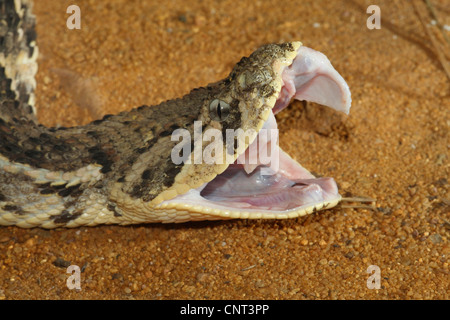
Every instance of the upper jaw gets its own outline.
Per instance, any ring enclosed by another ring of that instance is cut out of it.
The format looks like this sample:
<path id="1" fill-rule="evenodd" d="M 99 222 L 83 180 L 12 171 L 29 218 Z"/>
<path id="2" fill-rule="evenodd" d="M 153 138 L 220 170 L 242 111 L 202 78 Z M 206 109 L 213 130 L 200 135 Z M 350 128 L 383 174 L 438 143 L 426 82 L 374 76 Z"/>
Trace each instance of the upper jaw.
<path id="1" fill-rule="evenodd" d="M 292 99 L 309 101 L 324 105 L 341 112 L 348 114 L 351 106 L 351 94 L 347 84 L 340 74 L 336 71 L 327 57 L 323 54 L 307 47 L 301 46 L 297 51 L 297 55 L 289 66 L 285 67 L 281 73 L 281 77 L 282 87 L 272 111 L 276 114 L 289 104 Z"/>

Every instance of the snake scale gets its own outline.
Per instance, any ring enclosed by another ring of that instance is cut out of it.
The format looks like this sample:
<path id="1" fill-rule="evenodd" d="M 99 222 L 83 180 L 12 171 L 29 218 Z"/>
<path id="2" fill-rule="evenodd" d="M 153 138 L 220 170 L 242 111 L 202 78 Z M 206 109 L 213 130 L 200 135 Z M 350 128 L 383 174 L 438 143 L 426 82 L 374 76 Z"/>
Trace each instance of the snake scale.
<path id="1" fill-rule="evenodd" d="M 38 49 L 36 41 L 35 18 L 31 11 L 31 0 L 0 0 L 0 224 L 44 228 L 90 226 L 101 224 L 125 224 L 225 219 L 280 219 L 293 218 L 336 205 L 342 199 L 333 178 L 316 178 L 279 148 L 276 142 L 277 137 L 262 139 L 262 129 L 276 130 L 275 114 L 288 105 L 292 99 L 313 101 L 347 113 L 351 103 L 350 92 L 346 83 L 323 54 L 305 47 L 299 42 L 264 45 L 249 56 L 241 59 L 225 79 L 194 90 L 182 97 L 153 106 L 143 106 L 115 115 L 108 115 L 87 125 L 72 127 L 45 127 L 37 122 L 34 107 L 34 94 Z M 257 142 L 267 148 L 274 145 L 279 157 L 268 164 L 258 161 L 250 163 L 249 151 Z M 212 148 L 220 160 L 210 163 L 195 161 L 195 151 L 206 152 Z M 174 132 L 183 132 L 192 137 L 186 141 L 180 138 L 174 140 Z M 183 151 L 182 162 L 173 160 L 174 150 Z M 243 132 L 250 133 L 242 139 L 239 135 L 228 137 L 228 133 Z M 209 140 L 204 138 L 209 132 L 220 133 Z M 278 171 L 271 170 L 273 162 L 277 164 Z"/>

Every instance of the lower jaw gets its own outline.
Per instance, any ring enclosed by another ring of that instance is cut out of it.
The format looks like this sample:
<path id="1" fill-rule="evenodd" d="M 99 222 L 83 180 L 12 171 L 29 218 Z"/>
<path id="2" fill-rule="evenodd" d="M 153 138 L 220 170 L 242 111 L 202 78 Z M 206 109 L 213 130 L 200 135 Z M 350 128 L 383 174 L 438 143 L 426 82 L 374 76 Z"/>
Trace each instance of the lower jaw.
<path id="1" fill-rule="evenodd" d="M 158 205 L 155 209 L 160 210 L 169 216 L 160 220 L 164 223 L 209 220 L 238 219 L 289 219 L 301 217 L 315 212 L 320 210 L 334 208 L 341 200 L 341 196 L 337 195 L 333 198 L 319 203 L 304 205 L 304 206 L 282 211 L 274 211 L 258 209 L 240 209 L 231 207 L 224 203 L 209 201 L 200 196 L 200 192 L 196 189 L 192 189 L 187 193 L 171 200 L 165 201 Z"/>
<path id="2" fill-rule="evenodd" d="M 235 218 L 250 219 L 254 218 L 271 219 L 280 219 L 298 217 L 325 208 L 333 207 L 341 200 L 336 183 L 333 178 L 316 178 L 298 163 L 290 157 L 280 148 L 279 153 L 279 170 L 271 175 L 261 176 L 261 169 L 267 169 L 266 173 L 271 171 L 271 168 L 260 166 L 251 174 L 247 174 L 241 164 L 232 164 L 221 174 L 211 181 L 196 189 L 192 189 L 184 194 L 163 202 L 158 207 L 167 209 L 174 208 L 181 210 L 194 211 L 202 214 L 203 218 L 198 220 L 204 220 L 205 214 L 225 218 Z"/>
<path id="3" fill-rule="evenodd" d="M 200 194 L 206 201 L 217 203 L 228 207 L 232 210 L 248 210 L 255 211 L 281 213 L 335 201 L 341 198 L 336 183 L 333 178 L 325 177 L 317 178 L 281 150 L 278 146 L 278 164 L 276 172 L 268 166 L 260 165 L 250 173 L 245 172 L 243 165 L 235 163 L 229 166 L 225 171 L 210 182 L 201 187 Z"/>

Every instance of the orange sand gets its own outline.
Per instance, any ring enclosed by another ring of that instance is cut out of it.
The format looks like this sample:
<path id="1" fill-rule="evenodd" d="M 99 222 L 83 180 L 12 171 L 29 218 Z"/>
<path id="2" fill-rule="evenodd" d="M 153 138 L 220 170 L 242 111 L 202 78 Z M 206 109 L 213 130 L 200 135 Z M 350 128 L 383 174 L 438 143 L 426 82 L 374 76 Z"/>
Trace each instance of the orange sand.
<path id="1" fill-rule="evenodd" d="M 335 178 L 343 192 L 377 198 L 377 211 L 336 208 L 298 219 L 283 221 L 238 221 L 191 223 L 180 225 L 111 226 L 54 230 L 0 227 L 0 299 L 374 299 L 449 299 L 449 129 L 449 82 L 411 5 L 404 1 L 378 1 L 382 15 L 381 30 L 366 29 L 367 1 L 231 1 L 147 1 L 133 5 L 127 0 L 101 1 L 77 1 L 82 13 L 82 30 L 66 30 L 66 7 L 73 2 L 40 0 L 35 2 L 40 50 L 37 103 L 40 120 L 47 125 L 72 125 L 86 123 L 103 114 L 114 113 L 144 104 L 154 104 L 183 95 L 191 89 L 225 77 L 237 61 L 264 43 L 301 40 L 305 45 L 325 53 L 352 89 L 353 105 L 348 118 L 312 105 L 293 104 L 279 116 L 280 146 L 313 172 Z M 54 261 L 58 258 L 82 267 L 81 292 L 66 288 L 67 270 Z M 381 289 L 368 289 L 366 269 L 375 264 L 381 269 Z M 448 2 L 434 0 L 437 12 L 448 12 Z M 440 16 L 443 23 L 450 24 L 449 16 Z"/>

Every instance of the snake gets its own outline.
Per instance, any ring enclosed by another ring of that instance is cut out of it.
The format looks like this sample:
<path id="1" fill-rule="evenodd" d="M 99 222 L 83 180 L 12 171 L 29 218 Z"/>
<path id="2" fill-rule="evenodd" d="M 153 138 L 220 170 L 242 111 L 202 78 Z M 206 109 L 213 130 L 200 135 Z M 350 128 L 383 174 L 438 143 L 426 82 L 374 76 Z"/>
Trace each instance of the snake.
<path id="1" fill-rule="evenodd" d="M 36 120 L 35 95 L 38 51 L 35 17 L 32 12 L 32 2 L 28 0 L 0 0 L 0 225 L 28 228 L 35 227 L 48 228 L 90 226 L 105 224 L 177 223 L 191 221 L 233 219 L 281 219 L 296 218 L 337 205 L 342 199 L 335 181 L 332 177 L 316 177 L 279 147 L 275 115 L 295 100 L 314 102 L 348 114 L 351 106 L 351 95 L 348 85 L 324 54 L 304 46 L 298 41 L 263 45 L 237 63 L 226 78 L 192 90 L 184 96 L 152 106 L 145 105 L 113 115 L 109 114 L 88 124 L 70 127 L 46 127 Z M 259 156 L 271 150 L 270 157 Z"/>

